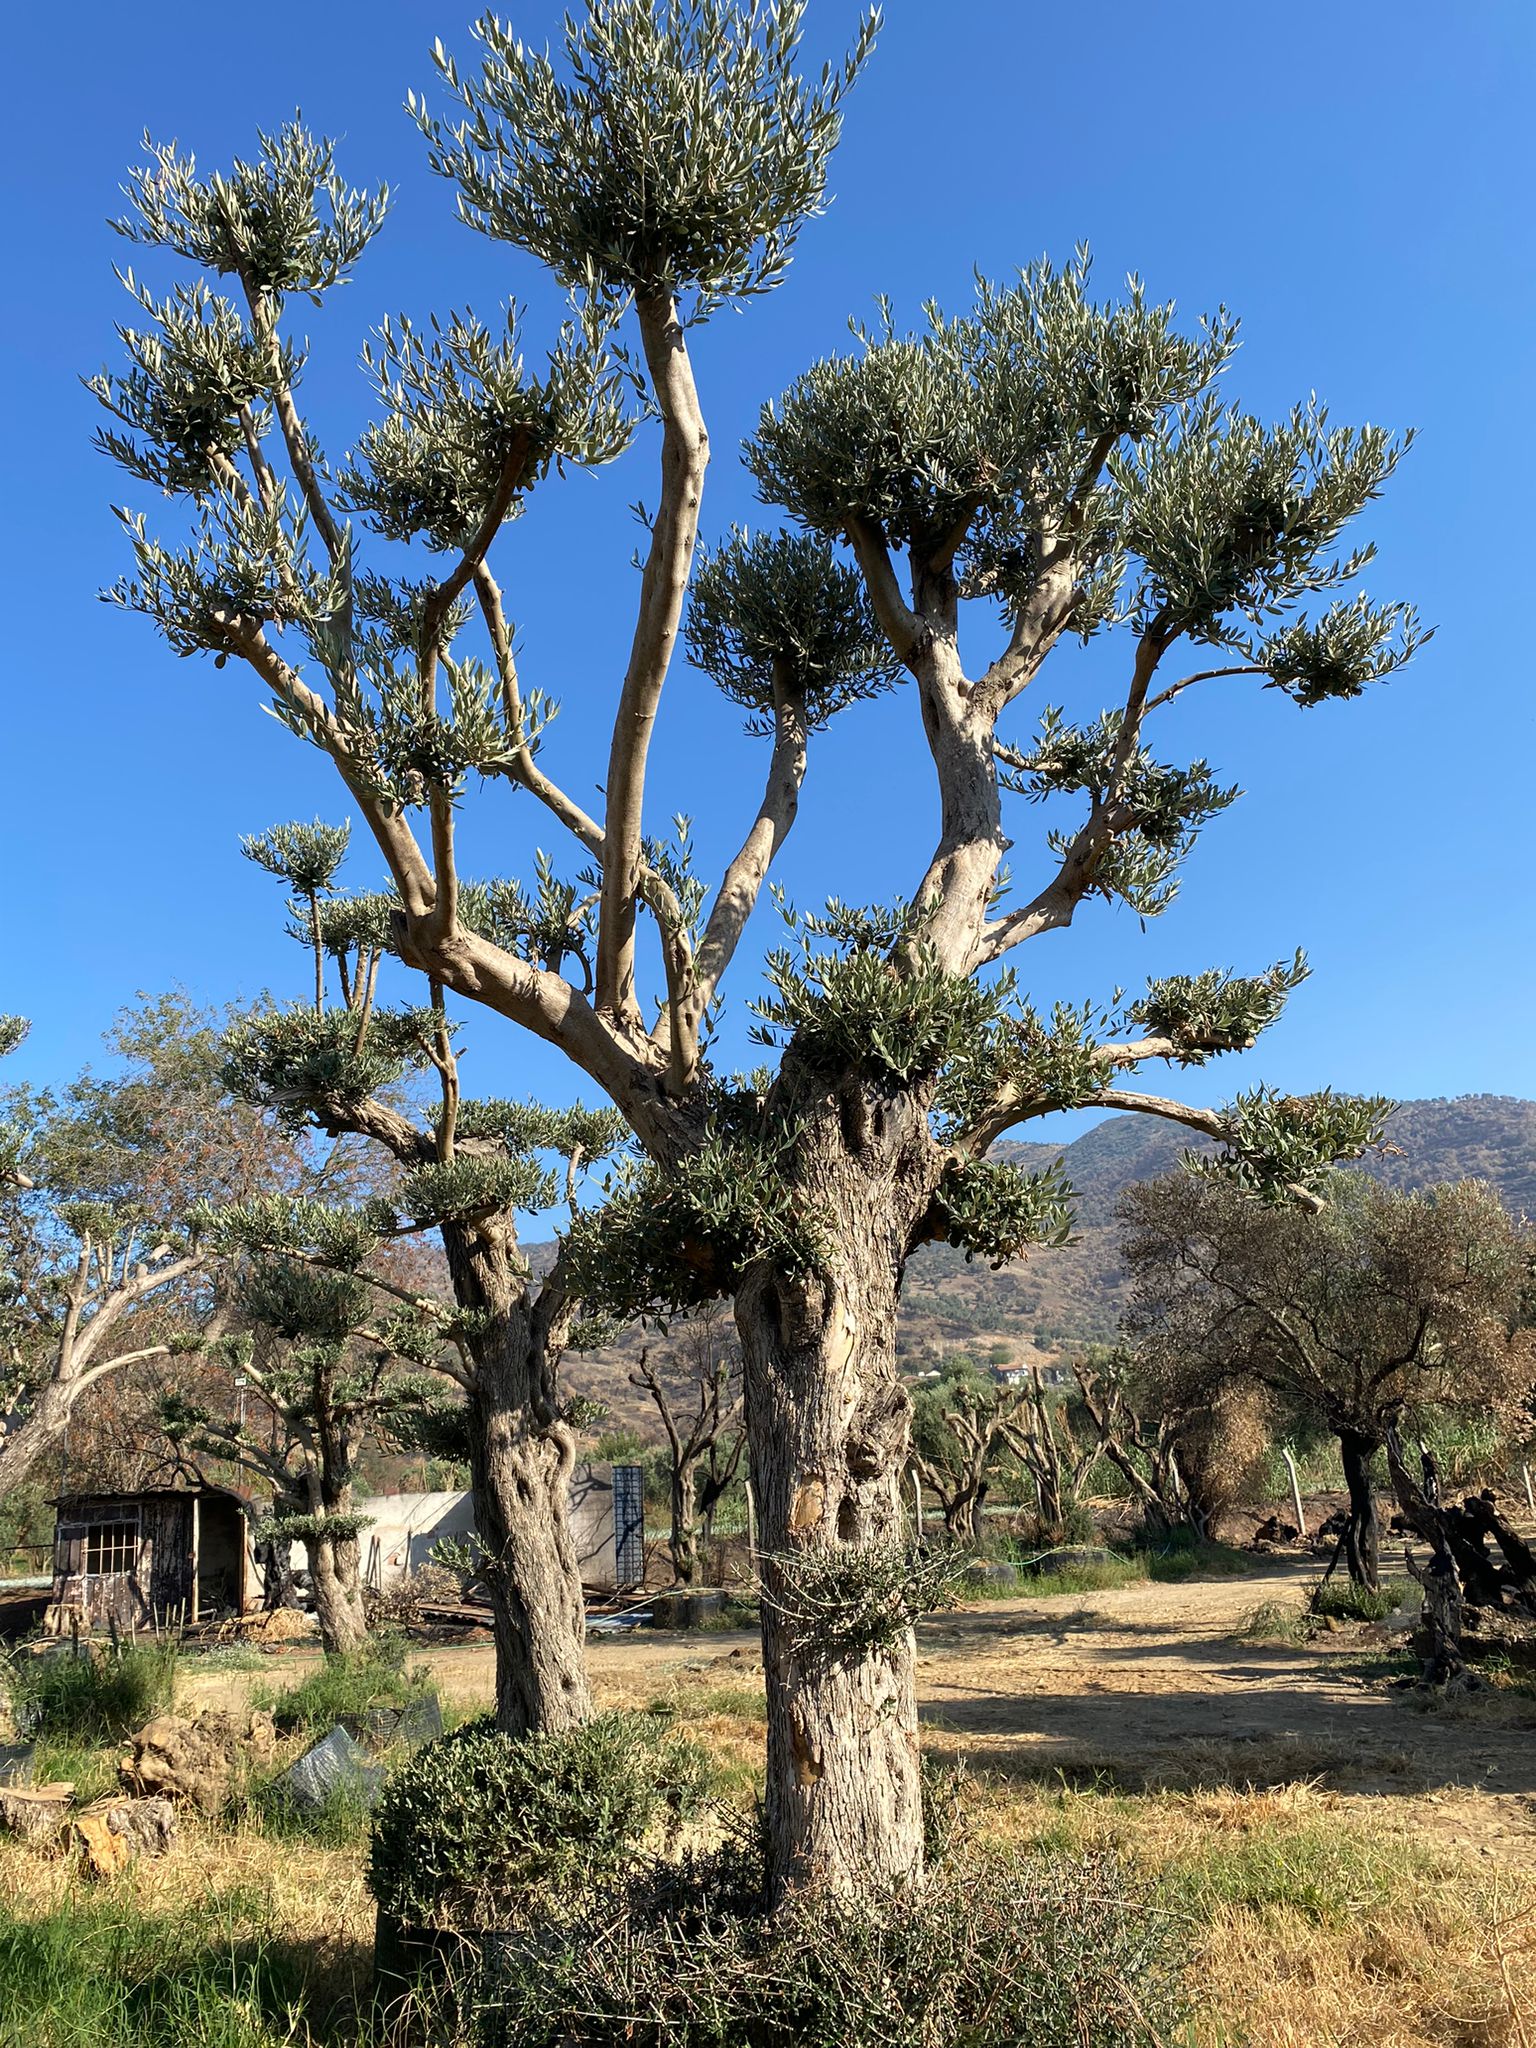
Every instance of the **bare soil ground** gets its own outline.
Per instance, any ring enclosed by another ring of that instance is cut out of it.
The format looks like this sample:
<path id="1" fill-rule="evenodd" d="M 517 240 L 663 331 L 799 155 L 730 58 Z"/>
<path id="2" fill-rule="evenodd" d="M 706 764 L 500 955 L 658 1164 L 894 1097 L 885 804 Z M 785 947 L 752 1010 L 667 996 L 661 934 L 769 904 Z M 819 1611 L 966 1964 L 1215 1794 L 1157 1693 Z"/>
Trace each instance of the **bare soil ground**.
<path id="1" fill-rule="evenodd" d="M 1405 1825 L 1536 1871 L 1536 1698 L 1496 1691 L 1427 1711 L 1417 1697 L 1391 1688 L 1381 1631 L 1346 1626 L 1305 1646 L 1241 1639 L 1244 1623 L 1263 1602 L 1301 1607 L 1311 1566 L 1279 1560 L 1240 1577 L 973 1603 L 926 1621 L 919 1629 L 919 1694 L 930 1754 L 962 1760 L 975 1772 L 1140 1790 L 1259 1789 L 1304 1782 Z M 684 1722 L 695 1719 L 721 1687 L 740 1691 L 761 1684 L 756 1632 L 684 1634 L 644 1629 L 590 1641 L 589 1664 L 603 1705 L 670 1703 Z M 487 1707 L 493 1699 L 493 1653 L 488 1641 L 422 1650 L 446 1700 Z M 213 1673 L 189 1681 L 188 1696 L 199 1704 L 234 1703 L 255 1681 L 243 1673 Z M 298 1675 L 314 1654 L 299 1651 L 274 1662 L 274 1673 Z"/>

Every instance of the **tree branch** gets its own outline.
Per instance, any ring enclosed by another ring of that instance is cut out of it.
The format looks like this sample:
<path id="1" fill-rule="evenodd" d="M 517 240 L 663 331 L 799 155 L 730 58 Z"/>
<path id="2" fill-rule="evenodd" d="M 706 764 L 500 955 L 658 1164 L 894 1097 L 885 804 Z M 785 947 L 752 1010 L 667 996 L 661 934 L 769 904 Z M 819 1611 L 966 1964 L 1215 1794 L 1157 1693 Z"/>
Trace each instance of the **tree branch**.
<path id="1" fill-rule="evenodd" d="M 784 665 L 776 662 L 774 681 L 775 736 L 764 793 L 757 816 L 742 846 L 726 870 L 700 939 L 691 985 L 682 1003 L 683 1063 L 690 1078 L 697 1065 L 699 1026 L 743 935 L 772 862 L 793 825 L 806 770 L 808 739 L 804 691 L 793 683 Z"/>
<path id="2" fill-rule="evenodd" d="M 1147 715 L 1165 705 L 1193 685 L 1206 680 L 1241 675 L 1268 674 L 1262 664 L 1238 664 L 1199 671 L 1188 675 L 1151 698 L 1146 705 Z"/>
<path id="3" fill-rule="evenodd" d="M 902 597 L 887 540 L 872 524 L 856 516 L 848 521 L 848 537 L 864 579 L 875 613 L 894 653 L 910 670 L 914 666 L 925 636 L 921 620 Z"/>
<path id="4" fill-rule="evenodd" d="M 634 979 L 635 910 L 641 879 L 645 777 L 650 740 L 681 618 L 693 558 L 709 443 L 676 304 L 668 297 L 641 300 L 637 309 L 643 346 L 655 399 L 663 420 L 661 496 L 642 579 L 639 613 L 614 725 L 608 768 L 595 1000 L 598 1007 L 631 1028 L 640 1022 Z"/>

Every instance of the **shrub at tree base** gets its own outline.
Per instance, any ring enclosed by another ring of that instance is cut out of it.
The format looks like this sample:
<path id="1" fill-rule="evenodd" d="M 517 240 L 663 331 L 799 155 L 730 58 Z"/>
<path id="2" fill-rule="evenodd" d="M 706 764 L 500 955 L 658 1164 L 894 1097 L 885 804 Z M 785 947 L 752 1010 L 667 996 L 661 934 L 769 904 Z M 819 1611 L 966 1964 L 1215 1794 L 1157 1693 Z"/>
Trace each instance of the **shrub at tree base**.
<path id="1" fill-rule="evenodd" d="M 845 1899 L 797 1892 L 775 1916 L 762 1913 L 757 1860 L 735 1851 L 709 1861 L 661 1870 L 599 1894 L 562 1925 L 528 1930 L 490 1946 L 466 1991 L 478 2048 L 791 2048 L 1019 2048 L 1140 2048 L 1172 2040 L 1187 2014 L 1174 1921 L 1112 1856 L 1066 1859 L 1009 1854 L 942 1864 L 922 1890 Z"/>
<path id="2" fill-rule="evenodd" d="M 611 1713 L 572 1731 L 508 1738 L 487 1718 L 469 1724 L 425 1749 L 389 1781 L 378 1807 L 368 1866 L 368 1883 L 384 1921 L 404 1928 L 461 1934 L 525 1921 L 533 1907 L 611 1876 L 637 1858 L 644 1842 L 698 1811 L 708 1776 L 702 1753 L 646 1714 Z"/>

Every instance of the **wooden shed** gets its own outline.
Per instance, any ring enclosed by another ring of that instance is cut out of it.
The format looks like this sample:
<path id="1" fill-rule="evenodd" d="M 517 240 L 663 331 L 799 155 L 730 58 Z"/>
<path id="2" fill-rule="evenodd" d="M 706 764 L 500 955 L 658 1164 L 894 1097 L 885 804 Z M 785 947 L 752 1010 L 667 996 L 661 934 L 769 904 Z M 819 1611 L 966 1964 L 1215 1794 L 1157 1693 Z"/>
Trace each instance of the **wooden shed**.
<path id="1" fill-rule="evenodd" d="M 54 1632 L 113 1627 L 123 1630 L 208 1619 L 245 1612 L 250 1574 L 246 1505 L 240 1496 L 223 1488 L 200 1486 L 148 1490 L 134 1493 L 66 1495 L 56 1500 L 53 1586 L 44 1626 Z"/>

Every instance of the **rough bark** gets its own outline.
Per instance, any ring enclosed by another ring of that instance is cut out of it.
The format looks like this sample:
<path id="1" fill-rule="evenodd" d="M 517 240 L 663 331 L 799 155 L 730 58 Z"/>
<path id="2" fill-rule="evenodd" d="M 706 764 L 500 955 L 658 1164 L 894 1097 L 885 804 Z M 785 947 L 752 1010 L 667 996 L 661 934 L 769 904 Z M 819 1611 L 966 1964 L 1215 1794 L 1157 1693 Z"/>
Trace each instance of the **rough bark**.
<path id="1" fill-rule="evenodd" d="M 326 1655 L 352 1655 L 364 1647 L 368 1631 L 359 1570 L 359 1543 L 356 1534 L 319 1534 L 303 1538 L 315 1601 L 316 1617 Z"/>
<path id="2" fill-rule="evenodd" d="M 917 1879 L 923 1859 L 913 1633 L 907 1626 L 859 1648 L 831 1651 L 791 1622 L 798 1561 L 850 1559 L 866 1548 L 905 1539 L 904 1482 L 909 1450 L 909 1405 L 894 1362 L 897 1295 L 906 1255 L 929 1204 L 935 1172 L 924 1101 L 882 1096 L 853 1080 L 819 1090 L 789 1054 L 785 1065 L 803 1122 L 791 1170 L 797 1194 L 826 1221 L 826 1258 L 820 1271 L 793 1276 L 764 1262 L 746 1270 L 735 1297 L 758 1518 L 768 1712 L 766 1812 L 770 1885 L 775 1893 L 807 1882 L 852 1891 Z"/>
<path id="3" fill-rule="evenodd" d="M 0 1502 L 7 1500 L 24 1485 L 41 1460 L 63 1440 L 75 1399 L 76 1388 L 53 1381 L 45 1384 L 31 1397 L 25 1414 L 8 1422 L 0 1439 Z"/>
<path id="4" fill-rule="evenodd" d="M 445 1225 L 442 1234 L 457 1302 L 477 1315 L 468 1341 L 474 1365 L 469 1393 L 471 1478 L 477 1530 L 486 1555 L 482 1573 L 493 1609 L 498 1725 L 509 1734 L 570 1729 L 589 1719 L 593 1707 L 585 1666 L 585 1610 L 578 1558 L 569 1520 L 569 1486 L 575 1453 L 574 1440 L 559 1411 L 554 1369 L 568 1306 L 556 1275 L 533 1296 L 509 1220 L 493 1219 L 479 1225 Z"/>
<path id="5" fill-rule="evenodd" d="M 675 1576 L 680 1584 L 691 1586 L 695 1583 L 699 1572 L 698 1534 L 695 1511 L 697 1458 L 684 1458 L 673 1466 L 669 1488 L 670 1529 L 669 1546 Z"/>
<path id="6" fill-rule="evenodd" d="M 1374 1590 L 1379 1586 L 1379 1524 L 1374 1490 L 1370 1478 L 1370 1461 L 1380 1447 L 1379 1442 L 1355 1430 L 1346 1429 L 1339 1432 L 1341 1455 L 1349 1499 L 1348 1518 L 1345 1536 L 1345 1559 L 1352 1583 Z"/>

